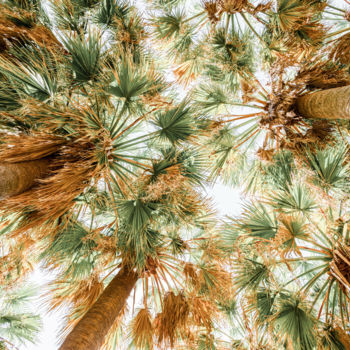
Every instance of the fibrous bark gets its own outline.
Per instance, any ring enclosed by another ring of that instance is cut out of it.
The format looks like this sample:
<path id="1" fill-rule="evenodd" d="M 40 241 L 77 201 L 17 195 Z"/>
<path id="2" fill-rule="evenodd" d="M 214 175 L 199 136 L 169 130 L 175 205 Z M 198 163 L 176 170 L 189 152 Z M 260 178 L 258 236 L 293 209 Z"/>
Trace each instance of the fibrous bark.
<path id="1" fill-rule="evenodd" d="M 128 268 L 124 267 L 119 272 L 113 279 L 95 303 L 79 322 L 65 340 L 59 350 L 99 350 L 103 343 L 105 338 L 124 306 L 138 278 L 138 274 L 134 271 Z"/>
<path id="2" fill-rule="evenodd" d="M 297 107 L 298 111 L 303 117 L 311 119 L 350 119 L 350 86 L 345 86 L 336 88 L 324 90 L 305 95 L 297 99 Z"/>
<path id="3" fill-rule="evenodd" d="M 0 165 L 0 199 L 12 196 L 24 192 L 33 186 L 37 181 L 37 180 L 42 178 L 48 173 L 49 163 L 48 159 L 44 158 L 44 159 L 13 163 L 9 163 L 3 162 Z"/>

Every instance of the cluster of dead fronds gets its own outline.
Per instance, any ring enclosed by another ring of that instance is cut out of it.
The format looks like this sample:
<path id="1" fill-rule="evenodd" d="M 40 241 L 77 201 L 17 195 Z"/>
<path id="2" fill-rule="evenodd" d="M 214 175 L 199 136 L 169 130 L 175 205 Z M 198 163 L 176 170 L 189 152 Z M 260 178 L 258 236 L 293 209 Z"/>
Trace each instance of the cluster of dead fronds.
<path id="1" fill-rule="evenodd" d="M 51 31 L 46 26 L 36 23 L 35 14 L 28 11 L 19 9 L 11 9 L 7 6 L 1 3 L 0 8 L 0 53 L 5 54 L 12 46 L 21 46 L 27 43 L 33 43 L 50 50 L 57 49 L 62 49 L 62 46 Z"/>
<path id="2" fill-rule="evenodd" d="M 2 210 L 10 210 L 14 213 L 19 213 L 28 212 L 28 216 L 29 228 L 49 220 L 54 220 L 68 211 L 77 195 L 83 192 L 85 188 L 91 184 L 91 179 L 97 180 L 101 170 L 101 166 L 98 166 L 96 159 L 96 150 L 93 141 L 90 137 L 84 137 L 68 142 L 61 139 L 50 142 L 51 137 L 49 136 L 49 143 L 51 148 L 45 148 L 46 144 L 45 142 L 40 145 L 31 144 L 27 149 L 31 160 L 41 154 L 51 155 L 51 159 L 49 167 L 50 171 L 46 178 L 40 180 L 37 185 L 27 191 L 7 199 L 1 203 Z M 17 145 L 22 143 L 23 147 L 33 140 L 37 143 L 36 137 L 22 137 L 17 138 L 18 142 L 13 150 L 9 149 L 8 154 L 2 153 L 3 161 L 8 159 L 12 162 L 17 159 Z M 26 159 L 26 155 L 19 154 L 19 158 L 23 160 Z M 32 145 L 36 154 L 30 152 Z"/>
<path id="3" fill-rule="evenodd" d="M 255 15 L 260 12 L 264 12 L 270 9 L 272 4 L 271 2 L 261 3 L 255 6 L 247 0 L 210 0 L 206 1 L 202 1 L 202 5 L 204 8 L 210 21 L 216 24 L 221 18 L 224 13 L 231 14 L 239 13 L 245 11 L 251 14 Z"/>
<path id="4" fill-rule="evenodd" d="M 338 248 L 334 250 L 333 255 L 333 259 L 330 265 L 331 266 L 330 271 L 330 275 L 337 280 L 344 294 L 347 295 L 349 294 L 350 286 L 350 247 L 341 242 Z"/>

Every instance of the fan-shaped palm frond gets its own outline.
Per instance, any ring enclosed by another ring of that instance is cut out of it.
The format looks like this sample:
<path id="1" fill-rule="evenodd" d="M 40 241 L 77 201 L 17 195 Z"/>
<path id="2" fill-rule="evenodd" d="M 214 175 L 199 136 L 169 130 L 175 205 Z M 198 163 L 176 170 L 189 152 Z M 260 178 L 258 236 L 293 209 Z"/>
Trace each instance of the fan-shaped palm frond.
<path id="1" fill-rule="evenodd" d="M 314 153 L 307 153 L 307 163 L 314 173 L 316 183 L 321 186 L 326 190 L 333 189 L 341 189 L 347 191 L 349 171 L 348 167 L 347 158 L 347 150 L 344 146 L 339 148 L 329 148 L 322 150 L 318 150 Z"/>
<path id="2" fill-rule="evenodd" d="M 308 308 L 304 301 L 298 296 L 296 296 L 281 294 L 278 299 L 278 311 L 273 317 L 273 321 L 278 333 L 287 343 L 290 341 L 294 349 L 306 349 L 310 350 L 314 348 L 316 344 L 316 336 L 315 331 L 316 321 L 312 314 L 309 313 Z"/>

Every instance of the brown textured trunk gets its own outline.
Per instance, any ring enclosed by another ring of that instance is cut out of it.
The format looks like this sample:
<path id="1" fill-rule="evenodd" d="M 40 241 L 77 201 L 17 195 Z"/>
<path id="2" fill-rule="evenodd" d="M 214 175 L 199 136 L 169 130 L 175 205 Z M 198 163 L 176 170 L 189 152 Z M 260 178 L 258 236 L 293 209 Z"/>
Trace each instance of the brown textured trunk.
<path id="1" fill-rule="evenodd" d="M 44 176 L 48 171 L 49 163 L 48 159 L 45 158 L 43 159 L 14 163 L 8 163 L 4 162 L 0 164 L 0 199 L 18 194 L 23 192 L 27 190 L 34 185 L 36 181 Z"/>
<path id="2" fill-rule="evenodd" d="M 339 337 L 339 339 L 344 346 L 346 350 L 350 350 L 350 338 L 349 336 L 343 329 L 338 326 L 338 327 L 335 328 L 335 330 Z"/>
<path id="3" fill-rule="evenodd" d="M 350 119 L 350 86 L 346 86 L 342 87 L 334 88 L 320 91 L 305 95 L 297 99 L 297 107 L 299 112 L 303 117 L 311 119 Z"/>
<path id="4" fill-rule="evenodd" d="M 108 332 L 114 323 L 125 304 L 127 299 L 136 283 L 138 276 L 136 272 L 127 268 L 123 268 L 119 272 L 113 279 L 95 303 L 79 322 L 67 337 L 59 350 L 99 350 Z"/>

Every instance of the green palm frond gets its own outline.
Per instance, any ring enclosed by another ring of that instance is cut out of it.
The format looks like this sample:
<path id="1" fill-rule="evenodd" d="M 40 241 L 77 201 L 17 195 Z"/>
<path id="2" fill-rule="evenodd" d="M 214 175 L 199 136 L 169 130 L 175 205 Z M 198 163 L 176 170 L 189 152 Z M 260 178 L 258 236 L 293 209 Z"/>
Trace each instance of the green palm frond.
<path id="1" fill-rule="evenodd" d="M 230 97 L 227 92 L 223 85 L 216 84 L 201 84 L 196 91 L 195 96 L 196 94 L 195 104 L 205 113 L 219 110 L 219 108 L 231 103 L 230 102 Z"/>
<path id="2" fill-rule="evenodd" d="M 189 149 L 185 149 L 181 151 L 177 151 L 173 146 L 172 148 L 162 149 L 161 151 L 162 155 L 162 159 L 152 162 L 151 181 L 155 181 L 159 175 L 164 174 L 174 166 L 178 166 L 181 168 L 179 170 L 181 175 L 186 177 L 192 182 L 197 184 L 201 184 L 204 180 L 203 170 L 207 162 L 206 161 L 203 154 L 202 154 L 196 149 L 191 150 Z"/>
<path id="3" fill-rule="evenodd" d="M 168 13 L 164 13 L 163 15 L 155 17 L 152 22 L 153 26 L 155 27 L 156 33 L 156 39 L 164 39 L 171 40 L 174 36 L 178 36 L 182 28 L 182 22 L 185 17 L 184 11 L 179 9 L 175 9 Z"/>
<path id="4" fill-rule="evenodd" d="M 100 34 L 90 32 L 87 39 L 83 39 L 79 37 L 71 38 L 63 38 L 64 45 L 69 52 L 71 56 L 71 68 L 74 73 L 74 78 L 76 82 L 81 83 L 87 82 L 96 78 L 101 68 L 101 58 L 102 60 L 101 43 Z"/>
<path id="5" fill-rule="evenodd" d="M 29 11 L 34 11 L 38 9 L 41 5 L 41 0 L 6 0 L 6 4 L 23 9 Z"/>
<path id="6" fill-rule="evenodd" d="M 228 217 L 229 221 L 224 222 L 220 230 L 220 241 L 222 245 L 221 249 L 224 251 L 229 254 L 234 252 L 237 243 L 237 239 L 238 239 L 241 233 L 240 231 L 235 224 L 236 223 L 236 219 L 231 217 Z"/>
<path id="7" fill-rule="evenodd" d="M 123 218 L 127 227 L 132 233 L 137 234 L 146 228 L 151 222 L 152 218 L 155 213 L 157 209 L 157 204 L 150 202 L 145 202 L 140 199 L 133 200 L 126 200 L 120 201 L 118 205 L 120 214 Z"/>
<path id="8" fill-rule="evenodd" d="M 333 147 L 322 150 L 318 150 L 314 153 L 307 153 L 307 165 L 313 170 L 316 184 L 327 190 L 332 189 L 341 189 L 348 192 L 349 180 L 349 174 L 350 176 L 348 161 L 348 151 L 346 147 Z"/>
<path id="9" fill-rule="evenodd" d="M 164 82 L 159 74 L 155 74 L 147 61 L 142 62 L 139 66 L 134 65 L 130 58 L 124 58 L 120 64 L 114 72 L 114 78 L 108 90 L 108 92 L 116 97 L 124 99 L 126 103 L 130 103 L 138 97 L 142 95 L 147 96 L 151 96 L 161 91 L 164 87 Z"/>
<path id="10" fill-rule="evenodd" d="M 243 259 L 240 261 L 235 261 L 234 263 L 235 273 L 236 275 L 234 279 L 234 283 L 237 287 L 239 291 L 242 290 L 252 291 L 257 289 L 259 286 L 270 283 L 269 282 L 270 269 L 264 264 L 254 260 L 250 259 Z"/>
<path id="11" fill-rule="evenodd" d="M 288 186 L 292 184 L 293 172 L 295 169 L 293 162 L 293 155 L 289 152 L 280 152 L 274 156 L 274 162 L 266 167 L 266 176 L 264 173 L 263 177 L 266 177 L 268 182 L 272 185 L 282 190 L 286 190 Z"/>
<path id="12" fill-rule="evenodd" d="M 215 55 L 214 59 L 225 73 L 240 73 L 245 71 L 254 72 L 253 55 L 254 57 L 252 39 L 250 32 L 246 32 L 241 36 L 234 32 L 226 34 L 225 28 L 218 28 L 215 33 L 212 40 L 212 49 Z"/>
<path id="13" fill-rule="evenodd" d="M 4 94 L 8 92 L 10 97 L 7 102 L 4 95 L 4 109 L 13 109 L 17 105 L 11 100 L 11 96 L 17 99 L 22 95 L 37 99 L 41 101 L 45 101 L 54 97 L 58 90 L 57 71 L 55 68 L 56 62 L 45 49 L 37 48 L 23 48 L 19 49 L 11 51 L 22 63 L 14 62 L 4 58 L 0 58 L 0 72 L 3 76 L 4 81 L 1 87 Z"/>
<path id="14" fill-rule="evenodd" d="M 36 315 L 30 311 L 33 309 L 31 305 L 36 294 L 36 289 L 32 286 L 27 285 L 11 291 L 7 290 L 1 291 L 0 298 L 0 339 L 3 339 L 23 345 L 28 341 L 34 343 L 37 335 L 42 325 L 40 316 Z"/>
<path id="15" fill-rule="evenodd" d="M 277 333 L 287 341 L 290 340 L 295 350 L 312 350 L 316 345 L 316 335 L 315 331 L 316 321 L 312 314 L 309 313 L 307 306 L 303 300 L 299 296 L 283 294 L 280 294 L 277 302 L 278 306 L 277 313 L 273 316 L 273 320 Z"/>
<path id="16" fill-rule="evenodd" d="M 62 0 L 58 1 L 50 1 L 50 5 L 52 9 L 54 16 L 54 21 L 58 28 L 65 30 L 71 30 L 77 33 L 82 33 L 83 29 L 86 22 L 84 22 L 83 16 L 85 9 L 77 4 L 69 0 Z"/>
<path id="17" fill-rule="evenodd" d="M 157 250 L 162 244 L 162 236 L 158 230 L 154 230 L 149 227 L 145 227 L 137 231 L 133 231 L 127 226 L 121 228 L 118 232 L 118 246 L 125 255 L 131 257 L 130 263 L 135 266 L 141 271 L 146 267 L 149 259 L 157 256 Z"/>
<path id="18" fill-rule="evenodd" d="M 282 211 L 286 213 L 291 213 L 295 212 L 306 213 L 310 212 L 316 208 L 317 206 L 312 198 L 309 190 L 304 186 L 300 184 L 295 184 L 288 187 L 288 189 L 284 191 L 280 191 L 275 195 L 271 198 L 270 202 L 273 207 Z"/>
<path id="19" fill-rule="evenodd" d="M 302 1 L 298 0 L 291 0 L 293 1 L 285 0 L 278 0 L 278 7 L 275 19 L 277 24 L 282 31 L 291 30 L 305 18 L 309 14 L 308 9 Z"/>
<path id="20" fill-rule="evenodd" d="M 91 272 L 95 264 L 98 253 L 95 250 L 97 244 L 91 237 L 91 231 L 78 222 L 70 220 L 56 235 L 53 241 L 47 245 L 41 254 L 41 259 L 46 260 L 47 265 L 51 264 L 54 266 L 60 261 L 61 263 L 68 262 L 68 266 L 65 273 L 73 277 L 84 276 L 88 276 Z"/>
<path id="21" fill-rule="evenodd" d="M 268 289 L 260 288 L 259 288 L 256 293 L 256 297 L 255 301 L 257 306 L 251 307 L 253 311 L 256 307 L 256 310 L 258 318 L 258 323 L 262 324 L 268 321 L 269 318 L 273 315 L 275 302 L 277 297 L 277 293 Z"/>
<path id="22" fill-rule="evenodd" d="M 118 0 L 102 0 L 99 5 L 98 10 L 95 16 L 94 21 L 99 24 L 104 26 L 109 27 L 113 24 L 116 19 L 123 20 L 125 21 L 131 9 L 128 3 L 124 1 Z"/>
<path id="23" fill-rule="evenodd" d="M 261 238 L 265 240 L 274 238 L 277 232 L 278 227 L 276 218 L 273 214 L 269 213 L 268 209 L 264 206 L 258 203 L 259 204 L 253 204 L 244 208 L 244 213 L 241 219 L 238 223 L 240 229 L 244 231 L 247 236 L 252 237 L 257 239 Z"/>
<path id="24" fill-rule="evenodd" d="M 161 112 L 156 115 L 156 119 L 154 122 L 155 127 L 158 129 L 158 135 L 161 140 L 166 140 L 175 145 L 183 141 L 188 140 L 190 136 L 194 134 L 195 131 L 194 126 L 193 119 L 191 115 L 191 110 L 184 102 L 177 107 L 169 110 L 165 112 Z"/>

